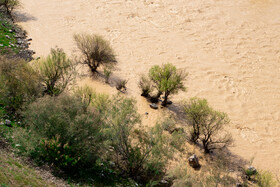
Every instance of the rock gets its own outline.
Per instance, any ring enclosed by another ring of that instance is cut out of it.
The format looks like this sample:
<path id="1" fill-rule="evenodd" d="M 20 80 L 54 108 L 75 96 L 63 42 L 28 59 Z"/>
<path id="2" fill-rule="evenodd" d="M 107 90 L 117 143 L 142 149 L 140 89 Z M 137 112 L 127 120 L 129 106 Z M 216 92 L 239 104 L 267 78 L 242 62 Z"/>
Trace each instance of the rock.
<path id="1" fill-rule="evenodd" d="M 190 157 L 189 156 L 188 162 L 189 160 L 189 165 L 194 168 L 196 168 L 200 167 L 200 165 L 197 157 L 195 154 L 193 155 Z"/>
<path id="2" fill-rule="evenodd" d="M 158 108 L 157 104 L 153 103 L 149 105 L 151 106 L 150 107 L 154 109 L 158 109 Z"/>
<path id="3" fill-rule="evenodd" d="M 236 182 L 236 187 L 242 187 L 243 185 L 242 184 L 238 182 L 237 184 Z"/>
<path id="4" fill-rule="evenodd" d="M 248 168 L 248 172 L 249 171 L 251 175 L 253 175 L 257 174 L 257 171 L 255 167 L 251 166 L 249 166 Z"/>
<path id="5" fill-rule="evenodd" d="M 32 38 L 28 38 L 30 39 L 27 39 L 27 41 L 32 41 Z"/>
<path id="6" fill-rule="evenodd" d="M 1 44 L 0 43 L 0 47 L 3 47 L 5 45 Z"/>
<path id="7" fill-rule="evenodd" d="M 5 125 L 11 127 L 12 127 L 11 122 L 10 120 L 5 120 Z"/>
<path id="8" fill-rule="evenodd" d="M 145 111 L 145 115 L 148 115 L 150 113 L 146 112 Z"/>

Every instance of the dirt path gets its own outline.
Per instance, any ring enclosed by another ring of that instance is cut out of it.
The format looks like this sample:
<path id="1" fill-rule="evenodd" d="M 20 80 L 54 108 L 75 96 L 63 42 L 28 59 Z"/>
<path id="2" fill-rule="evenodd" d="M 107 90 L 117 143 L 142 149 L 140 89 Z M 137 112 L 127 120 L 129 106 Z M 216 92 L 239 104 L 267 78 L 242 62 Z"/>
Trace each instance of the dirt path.
<path id="1" fill-rule="evenodd" d="M 42 0 L 38 1 L 30 0 L 22 0 L 24 8 L 17 13 L 21 16 L 19 22 L 33 39 L 31 47 L 40 55 L 46 55 L 51 47 L 58 46 L 65 49 L 69 55 L 75 49 L 72 34 L 80 32 L 97 33 L 105 36 L 112 44 L 118 56 L 119 64 L 114 74 L 129 80 L 128 87 L 128 93 L 140 100 L 137 84 L 140 73 L 146 73 L 152 65 L 171 62 L 178 67 L 186 69 L 189 74 L 187 83 L 188 92 L 179 94 L 172 100 L 176 102 L 193 96 L 206 97 L 215 108 L 228 113 L 231 119 L 231 131 L 234 135 L 235 143 L 231 150 L 235 153 L 247 159 L 254 157 L 254 165 L 259 168 L 272 170 L 275 174 L 280 173 L 280 121 L 280 51 L 280 0 L 237 0 L 233 1 L 223 0 L 128 0 Z M 144 103 L 139 102 L 139 110 L 144 113 L 146 111 L 150 112 L 149 116 L 143 120 L 147 123 L 157 115 L 155 111 L 151 111 Z M 96 88 L 102 90 L 104 85 Z"/>

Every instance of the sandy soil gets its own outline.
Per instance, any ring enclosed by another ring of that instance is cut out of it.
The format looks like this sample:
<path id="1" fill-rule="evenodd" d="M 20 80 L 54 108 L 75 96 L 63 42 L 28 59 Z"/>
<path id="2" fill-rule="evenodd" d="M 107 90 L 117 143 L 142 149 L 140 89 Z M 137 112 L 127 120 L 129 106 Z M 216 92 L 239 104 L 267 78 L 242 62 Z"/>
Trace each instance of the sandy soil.
<path id="1" fill-rule="evenodd" d="M 103 34 L 110 41 L 118 56 L 119 63 L 115 75 L 129 80 L 128 85 L 128 95 L 137 97 L 139 110 L 143 116 L 146 111 L 150 114 L 144 117 L 144 123 L 149 123 L 157 117 L 157 112 L 151 110 L 139 95 L 140 91 L 137 86 L 139 75 L 147 72 L 152 65 L 170 62 L 178 67 L 186 70 L 189 74 L 186 84 L 188 91 L 173 97 L 175 104 L 181 100 L 196 96 L 207 98 L 212 106 L 220 110 L 228 113 L 231 119 L 231 130 L 236 144 L 230 150 L 248 160 L 254 157 L 253 165 L 262 169 L 268 169 L 276 174 L 280 173 L 280 121 L 280 33 L 280 0 L 176 0 L 82 0 L 22 0 L 24 9 L 17 11 L 19 22 L 33 39 L 31 48 L 37 52 L 37 56 L 48 54 L 50 48 L 57 45 L 70 54 L 75 50 L 72 34 L 82 32 Z M 98 91 L 114 92 L 115 89 L 95 81 L 94 85 Z"/>

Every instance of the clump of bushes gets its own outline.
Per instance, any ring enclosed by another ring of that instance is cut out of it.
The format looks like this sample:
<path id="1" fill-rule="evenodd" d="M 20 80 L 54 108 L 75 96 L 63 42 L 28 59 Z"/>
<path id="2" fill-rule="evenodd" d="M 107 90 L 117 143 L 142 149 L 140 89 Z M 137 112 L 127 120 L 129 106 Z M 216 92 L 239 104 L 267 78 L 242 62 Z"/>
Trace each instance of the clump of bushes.
<path id="1" fill-rule="evenodd" d="M 94 34 L 90 35 L 91 34 L 75 34 L 74 37 L 76 44 L 82 55 L 81 58 L 82 59 L 81 63 L 88 65 L 90 69 L 93 73 L 95 73 L 100 65 L 114 65 L 117 61 L 116 62 L 116 57 L 113 50 L 110 45 L 108 41 L 103 38 L 102 36 Z"/>
<path id="2" fill-rule="evenodd" d="M 32 102 L 36 98 L 40 96 L 42 91 L 42 87 L 40 83 L 40 79 L 38 73 L 34 71 L 30 64 L 25 61 L 21 59 L 10 59 L 0 56 L 0 106 L 3 106 L 6 112 L 10 115 L 14 114 L 18 115 L 20 110 L 24 107 L 24 104 Z"/>
<path id="3" fill-rule="evenodd" d="M 56 49 L 51 49 L 51 51 L 47 58 L 43 58 L 36 62 L 35 66 L 37 71 L 40 76 L 40 78 L 45 89 L 44 92 L 52 96 L 56 96 L 60 94 L 66 89 L 69 84 L 73 82 L 74 79 L 76 74 L 75 69 L 75 63 L 67 57 L 66 53 L 61 49 L 59 48 L 54 48 Z"/>
<path id="4" fill-rule="evenodd" d="M 206 99 L 191 98 L 189 102 L 184 106 L 185 110 L 186 117 L 191 125 L 190 132 L 191 136 L 191 140 L 196 143 L 200 140 L 202 142 L 205 153 L 209 153 L 211 151 L 209 150 L 224 148 L 232 143 L 232 138 L 230 134 L 223 132 L 223 128 L 229 123 L 229 119 L 227 114 L 217 111 L 210 107 Z"/>
<path id="5" fill-rule="evenodd" d="M 162 94 L 164 99 L 161 105 L 166 106 L 168 103 L 168 98 L 170 94 L 173 94 L 178 93 L 179 89 L 184 91 L 186 89 L 183 82 L 186 78 L 187 74 L 182 71 L 177 70 L 177 69 L 174 65 L 170 64 L 165 64 L 161 66 L 156 65 L 152 67 L 149 71 L 148 77 L 142 76 L 139 83 L 139 87 L 140 87 L 142 91 L 142 95 L 146 97 L 150 96 L 150 94 L 152 90 L 154 87 L 157 91 L 156 95 L 151 97 L 153 102 L 154 100 L 156 103 Z"/>
<path id="6" fill-rule="evenodd" d="M 18 149 L 20 153 L 30 156 L 40 162 L 46 162 L 69 174 L 74 174 L 88 172 L 93 174 L 90 175 L 98 176 L 101 170 L 109 178 L 115 176 L 130 178 L 140 183 L 147 183 L 152 180 L 159 180 L 164 173 L 164 169 L 166 162 L 166 156 L 165 152 L 169 144 L 163 133 L 163 129 L 157 127 L 148 132 L 138 127 L 141 122 L 140 117 L 136 110 L 135 104 L 135 100 L 123 97 L 118 95 L 111 98 L 105 95 L 96 93 L 87 87 L 76 89 L 72 95 L 66 94 L 62 94 L 56 97 L 52 97 L 47 95 L 38 99 L 27 107 L 23 113 L 25 130 L 20 133 L 16 129 L 13 135 L 15 143 L 19 145 Z"/>

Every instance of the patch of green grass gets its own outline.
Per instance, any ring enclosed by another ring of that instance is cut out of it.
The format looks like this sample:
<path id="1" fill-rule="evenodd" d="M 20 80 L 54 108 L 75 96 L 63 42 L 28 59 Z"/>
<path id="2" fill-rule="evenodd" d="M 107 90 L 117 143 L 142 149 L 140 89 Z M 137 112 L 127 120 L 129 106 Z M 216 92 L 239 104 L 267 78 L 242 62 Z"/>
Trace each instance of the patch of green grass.
<path id="1" fill-rule="evenodd" d="M 0 14 L 0 54 L 7 54 L 12 52 L 17 53 L 19 52 L 19 48 L 16 46 L 17 42 L 16 38 L 15 37 L 15 32 L 13 32 L 13 28 L 14 26 L 6 20 L 4 15 L 1 12 Z"/>
<path id="2" fill-rule="evenodd" d="M 33 169 L 17 160 L 16 159 L 11 157 L 5 153 L 0 150 L 0 187 L 9 186 L 51 186 L 45 182 L 44 181 Z"/>

